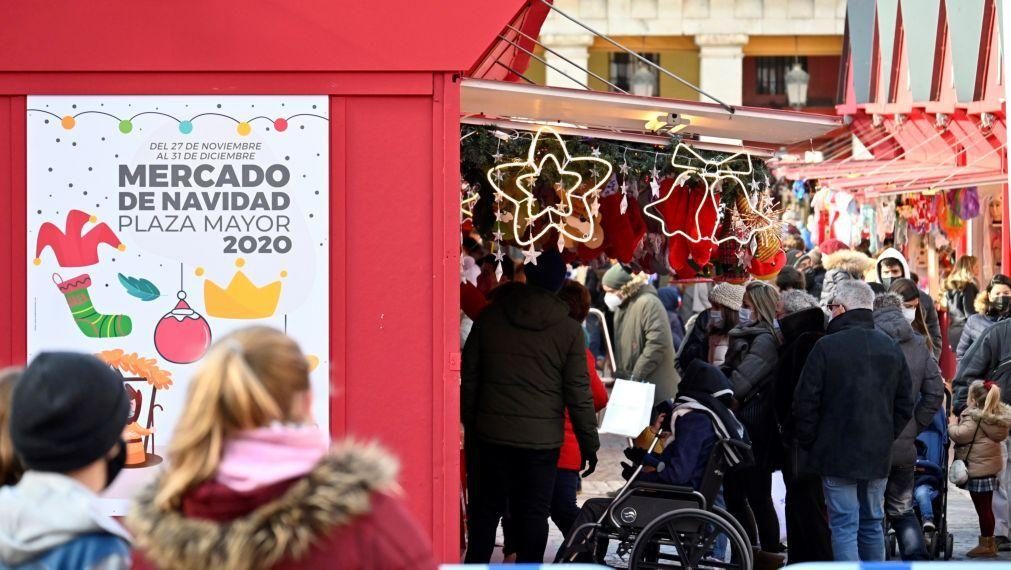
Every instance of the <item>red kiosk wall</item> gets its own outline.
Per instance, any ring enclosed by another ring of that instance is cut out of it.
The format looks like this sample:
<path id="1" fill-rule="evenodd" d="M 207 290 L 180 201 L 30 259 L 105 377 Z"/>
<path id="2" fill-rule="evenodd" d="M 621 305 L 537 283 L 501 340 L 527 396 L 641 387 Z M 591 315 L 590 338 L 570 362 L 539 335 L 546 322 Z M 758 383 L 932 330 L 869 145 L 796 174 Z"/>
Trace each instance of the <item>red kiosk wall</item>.
<path id="1" fill-rule="evenodd" d="M 0 204 L 7 212 L 0 234 L 0 335 L 0 365 L 24 363 L 26 352 L 26 94 L 133 95 L 156 94 L 330 94 L 331 244 L 331 434 L 377 440 L 397 454 L 402 466 L 400 481 L 411 511 L 432 538 L 437 557 L 445 562 L 459 559 L 459 479 L 458 372 L 451 367 L 449 354 L 458 352 L 459 85 L 450 73 L 261 73 L 149 73 L 58 73 L 0 74 Z"/>

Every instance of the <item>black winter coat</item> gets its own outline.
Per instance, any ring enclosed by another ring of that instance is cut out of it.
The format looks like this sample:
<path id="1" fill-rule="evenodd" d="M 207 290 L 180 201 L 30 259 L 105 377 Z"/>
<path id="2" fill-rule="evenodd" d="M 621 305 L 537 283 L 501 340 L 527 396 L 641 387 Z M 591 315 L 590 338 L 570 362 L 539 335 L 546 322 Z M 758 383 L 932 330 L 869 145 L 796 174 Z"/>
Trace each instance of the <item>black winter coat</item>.
<path id="1" fill-rule="evenodd" d="M 944 393 L 944 385 L 938 365 L 922 336 L 914 331 L 903 315 L 900 300 L 896 298 L 897 306 L 878 309 L 874 312 L 875 327 L 897 342 L 905 357 L 910 372 L 911 386 L 911 395 L 915 403 L 913 417 L 893 444 L 892 451 L 892 466 L 912 467 L 916 458 L 915 440 L 917 435 L 931 423 L 934 416 L 943 403 Z"/>
<path id="2" fill-rule="evenodd" d="M 902 352 L 894 342 L 875 328 L 872 313 L 869 309 L 849 310 L 831 321 L 826 336 L 816 343 L 806 362 L 795 394 L 794 413 L 798 443 L 808 452 L 804 469 L 818 475 L 863 480 L 886 478 L 890 471 L 892 443 L 912 417 L 913 406 L 909 370 Z"/>
<path id="3" fill-rule="evenodd" d="M 464 347 L 461 392 L 461 416 L 468 433 L 487 443 L 530 449 L 554 449 L 562 447 L 564 411 L 568 410 L 576 437 L 584 457 L 596 452 L 599 447 L 596 418 L 589 382 L 584 335 L 579 323 L 569 317 L 569 306 L 549 291 L 525 285 L 515 285 L 495 299 L 476 321 Z"/>
<path id="4" fill-rule="evenodd" d="M 801 464 L 807 463 L 803 457 L 804 453 L 796 441 L 796 429 L 792 411 L 795 391 L 807 359 L 814 346 L 825 334 L 825 313 L 818 307 L 801 310 L 780 319 L 783 342 L 779 352 L 779 365 L 774 392 L 775 410 L 782 438 L 787 466 L 784 470 L 784 475 L 789 474 L 795 475 L 799 473 Z"/>
<path id="5" fill-rule="evenodd" d="M 966 406 L 966 401 L 969 385 L 976 380 L 994 380 L 1001 389 L 1002 400 L 1006 403 L 1011 402 L 1011 320 L 1005 319 L 992 325 L 981 334 L 964 355 L 960 362 L 953 382 L 955 415 L 960 415 Z"/>
<path id="6" fill-rule="evenodd" d="M 782 459 L 782 449 L 775 418 L 773 399 L 774 386 L 777 375 L 779 340 L 767 327 L 753 323 L 740 324 L 730 331 L 728 349 L 725 361 L 721 369 L 730 380 L 738 406 L 735 413 L 748 432 L 751 442 L 756 464 L 761 467 L 777 467 Z"/>
<path id="7" fill-rule="evenodd" d="M 979 292 L 977 285 L 968 282 L 963 288 L 945 291 L 945 298 L 949 317 L 948 332 L 948 346 L 952 351 L 956 351 L 968 318 L 977 312 L 974 305 L 975 299 Z"/>

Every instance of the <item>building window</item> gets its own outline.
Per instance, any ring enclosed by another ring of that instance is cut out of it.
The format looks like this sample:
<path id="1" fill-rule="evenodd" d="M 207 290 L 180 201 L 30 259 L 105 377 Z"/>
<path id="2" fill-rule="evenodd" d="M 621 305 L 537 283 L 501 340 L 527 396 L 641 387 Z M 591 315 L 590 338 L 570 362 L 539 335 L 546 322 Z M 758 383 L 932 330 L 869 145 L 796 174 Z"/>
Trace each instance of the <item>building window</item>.
<path id="1" fill-rule="evenodd" d="M 638 95 L 655 96 L 659 94 L 659 75 L 657 69 L 648 66 L 626 52 L 610 53 L 609 79 L 613 84 L 629 93 L 633 93 L 633 79 L 636 73 L 640 71 L 640 76 L 636 83 L 639 91 Z M 655 64 L 659 64 L 659 53 L 639 53 L 645 58 Z M 649 78 L 644 75 L 648 72 L 650 74 Z M 651 82 L 646 80 L 651 78 Z"/>
<path id="2" fill-rule="evenodd" d="M 799 59 L 803 68 L 807 70 L 808 66 L 806 57 L 795 58 L 794 56 L 776 56 L 772 57 L 755 57 L 756 75 L 756 94 L 761 95 L 786 95 L 786 85 L 785 78 L 795 60 Z"/>

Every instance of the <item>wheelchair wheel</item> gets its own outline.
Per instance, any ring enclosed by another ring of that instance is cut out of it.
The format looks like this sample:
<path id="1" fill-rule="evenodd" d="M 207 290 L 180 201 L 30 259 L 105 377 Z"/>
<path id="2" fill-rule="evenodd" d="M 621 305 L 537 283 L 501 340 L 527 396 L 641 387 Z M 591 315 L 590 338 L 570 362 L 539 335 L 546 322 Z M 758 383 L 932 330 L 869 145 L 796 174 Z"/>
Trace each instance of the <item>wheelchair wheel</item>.
<path id="1" fill-rule="evenodd" d="M 654 520 L 639 533 L 629 557 L 629 570 L 672 568 L 682 568 L 687 570 L 710 569 L 751 570 L 751 549 L 748 542 L 739 532 L 734 523 L 717 513 L 698 509 L 683 509 L 668 513 Z"/>
<path id="2" fill-rule="evenodd" d="M 749 546 L 745 550 L 747 561 L 746 568 L 754 568 L 754 552 L 746 531 L 742 524 L 736 518 L 723 508 L 713 507 L 711 510 L 734 526 L 741 538 Z"/>

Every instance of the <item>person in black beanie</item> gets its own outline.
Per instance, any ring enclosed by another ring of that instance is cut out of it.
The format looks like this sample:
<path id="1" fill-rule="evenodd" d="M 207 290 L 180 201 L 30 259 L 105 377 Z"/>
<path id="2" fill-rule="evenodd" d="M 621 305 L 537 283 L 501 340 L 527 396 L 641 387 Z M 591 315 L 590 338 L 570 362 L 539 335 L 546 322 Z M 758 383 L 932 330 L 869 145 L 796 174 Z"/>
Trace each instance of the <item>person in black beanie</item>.
<path id="1" fill-rule="evenodd" d="M 129 407 L 121 376 L 94 356 L 65 352 L 40 353 L 22 373 L 12 397 L 9 421 L 10 436 L 16 452 L 27 470 L 18 484 L 0 489 L 0 568 L 130 568 L 129 534 L 110 517 L 98 514 L 94 505 L 97 495 L 113 481 L 125 463 L 126 449 L 121 435 L 126 423 Z"/>
<path id="2" fill-rule="evenodd" d="M 495 297 L 475 323 L 464 348 L 461 393 L 461 415 L 465 430 L 465 445 L 469 494 L 467 563 L 488 563 L 495 545 L 496 530 L 508 503 L 511 524 L 515 530 L 517 563 L 541 563 L 547 543 L 549 514 L 559 453 L 563 440 L 563 410 L 568 410 L 585 469 L 584 477 L 593 471 L 599 446 L 595 413 L 589 382 L 584 334 L 579 323 L 569 317 L 569 306 L 556 295 L 565 281 L 566 266 L 559 253 L 550 247 L 525 267 L 526 284 L 515 284 Z"/>

